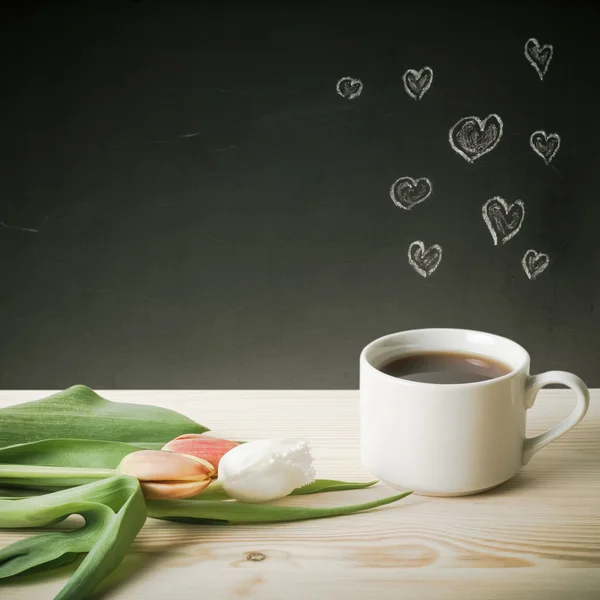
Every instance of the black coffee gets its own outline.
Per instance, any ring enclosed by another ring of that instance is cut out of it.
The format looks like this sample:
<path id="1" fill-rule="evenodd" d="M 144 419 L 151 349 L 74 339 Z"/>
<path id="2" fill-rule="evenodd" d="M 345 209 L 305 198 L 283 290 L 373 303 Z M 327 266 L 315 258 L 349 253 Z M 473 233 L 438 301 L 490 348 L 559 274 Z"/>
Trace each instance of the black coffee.
<path id="1" fill-rule="evenodd" d="M 432 352 L 411 355 L 394 358 L 379 368 L 382 372 L 392 376 L 416 382 L 442 384 L 454 384 L 478 382 L 493 379 L 508 374 L 512 369 L 508 366 L 488 357 L 471 354 L 443 352 Z"/>

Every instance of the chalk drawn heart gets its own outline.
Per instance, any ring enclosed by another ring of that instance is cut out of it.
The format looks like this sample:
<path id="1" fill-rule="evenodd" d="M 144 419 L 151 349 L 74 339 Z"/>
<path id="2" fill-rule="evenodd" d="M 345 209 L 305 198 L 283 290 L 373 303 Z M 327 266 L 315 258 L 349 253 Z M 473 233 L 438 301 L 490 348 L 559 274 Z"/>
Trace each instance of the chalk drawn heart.
<path id="1" fill-rule="evenodd" d="M 410 265 L 414 268 L 417 273 L 426 278 L 432 274 L 438 267 L 442 259 L 442 247 L 437 243 L 425 249 L 423 241 L 415 241 L 410 244 L 408 251 L 408 258 Z"/>
<path id="2" fill-rule="evenodd" d="M 530 137 L 530 144 L 533 150 L 544 160 L 546 164 L 549 164 L 559 150 L 561 141 L 560 136 L 556 133 L 547 134 L 544 130 L 537 130 Z"/>
<path id="3" fill-rule="evenodd" d="M 415 100 L 420 100 L 429 89 L 431 86 L 433 78 L 433 70 L 427 66 L 419 70 L 409 69 L 403 74 L 403 79 L 405 90 L 409 96 Z"/>
<path id="4" fill-rule="evenodd" d="M 531 38 L 526 42 L 524 52 L 527 59 L 537 72 L 540 80 L 542 80 L 547 71 L 553 55 L 553 46 L 550 44 L 546 44 L 541 46 L 536 38 Z"/>
<path id="5" fill-rule="evenodd" d="M 550 260 L 548 255 L 529 248 L 525 253 L 522 260 L 522 265 L 527 277 L 531 280 L 535 279 L 549 266 Z"/>
<path id="6" fill-rule="evenodd" d="M 432 193 L 432 186 L 431 182 L 428 178 L 424 177 L 416 179 L 406 176 L 398 179 L 393 183 L 390 189 L 390 197 L 396 205 L 404 209 L 408 210 L 427 199 Z"/>
<path id="7" fill-rule="evenodd" d="M 361 80 L 350 77 L 343 77 L 337 82 L 336 87 L 337 93 L 341 96 L 348 99 L 353 99 L 359 96 L 363 89 L 363 85 Z"/>
<path id="8" fill-rule="evenodd" d="M 482 208 L 482 212 L 483 218 L 492 236 L 495 246 L 500 241 L 501 245 L 505 243 L 516 235 L 520 229 L 525 215 L 525 209 L 524 204 L 521 200 L 517 200 L 509 206 L 503 198 L 498 196 L 492 198 L 485 202 Z"/>
<path id="9" fill-rule="evenodd" d="M 495 114 L 491 114 L 482 120 L 475 116 L 465 117 L 459 120 L 449 131 L 449 141 L 452 148 L 461 156 L 470 163 L 494 149 L 501 139 L 503 132 L 503 123 L 500 117 Z"/>

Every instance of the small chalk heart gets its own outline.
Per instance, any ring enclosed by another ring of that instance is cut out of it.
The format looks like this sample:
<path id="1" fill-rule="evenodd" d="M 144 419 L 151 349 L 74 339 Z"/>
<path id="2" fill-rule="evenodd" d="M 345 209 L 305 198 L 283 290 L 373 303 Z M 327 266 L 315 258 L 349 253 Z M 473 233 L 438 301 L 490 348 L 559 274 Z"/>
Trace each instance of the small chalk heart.
<path id="1" fill-rule="evenodd" d="M 544 130 L 537 130 L 530 137 L 530 144 L 533 150 L 544 160 L 546 164 L 549 164 L 559 150 L 561 141 L 560 136 L 556 133 L 547 134 Z"/>
<path id="2" fill-rule="evenodd" d="M 543 80 L 553 56 L 553 46 L 550 44 L 541 45 L 536 38 L 531 38 L 526 42 L 524 50 L 525 56 L 538 74 L 540 80 Z"/>
<path id="3" fill-rule="evenodd" d="M 521 227 L 525 214 L 525 209 L 524 204 L 521 200 L 517 200 L 509 206 L 503 198 L 498 196 L 492 198 L 485 202 L 482 208 L 482 216 L 492 236 L 495 245 L 501 244 L 505 243 L 517 234 Z"/>
<path id="4" fill-rule="evenodd" d="M 534 280 L 549 266 L 550 260 L 548 255 L 544 253 L 538 252 L 532 249 L 528 249 L 525 253 L 522 260 L 522 266 L 527 276 L 530 280 Z"/>
<path id="5" fill-rule="evenodd" d="M 426 278 L 432 274 L 438 267 L 442 259 L 442 246 L 435 244 L 426 248 L 423 241 L 415 241 L 410 244 L 408 251 L 408 257 L 409 263 L 417 273 Z"/>
<path id="6" fill-rule="evenodd" d="M 431 87 L 433 79 L 433 71 L 430 67 L 426 66 L 419 70 L 409 69 L 403 74 L 403 79 L 405 90 L 409 96 L 415 100 L 420 100 L 429 89 Z"/>
<path id="7" fill-rule="evenodd" d="M 472 162 L 487 153 L 493 150 L 499 142 L 503 133 L 503 123 L 500 117 L 495 114 L 490 114 L 483 120 L 475 116 L 465 117 L 459 120 L 449 131 L 449 141 L 452 148 L 468 162 Z"/>
<path id="8" fill-rule="evenodd" d="M 396 205 L 404 209 L 408 210 L 427 199 L 432 193 L 432 185 L 430 180 L 425 177 L 416 179 L 406 176 L 398 179 L 393 183 L 390 189 L 390 197 Z"/>
<path id="9" fill-rule="evenodd" d="M 362 93 L 363 87 L 361 80 L 350 77 L 343 77 L 337 82 L 336 87 L 337 93 L 341 96 L 347 99 L 353 99 L 358 97 Z"/>

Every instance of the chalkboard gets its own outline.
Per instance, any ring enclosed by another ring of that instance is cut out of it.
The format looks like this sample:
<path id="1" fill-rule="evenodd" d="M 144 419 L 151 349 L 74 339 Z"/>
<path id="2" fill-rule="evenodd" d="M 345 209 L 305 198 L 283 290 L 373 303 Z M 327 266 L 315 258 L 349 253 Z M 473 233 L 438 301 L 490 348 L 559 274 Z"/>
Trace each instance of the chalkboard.
<path id="1" fill-rule="evenodd" d="M 21 3 L 2 16 L 1 99 L 2 176 L 0 180 L 0 387 L 5 388 L 62 388 L 77 382 L 102 388 L 357 388 L 360 348 L 379 335 L 410 328 L 447 326 L 479 329 L 511 337 L 531 351 L 533 371 L 562 368 L 577 373 L 592 386 L 600 386 L 600 283 L 599 279 L 600 167 L 597 77 L 600 56 L 594 3 L 426 2 L 217 2 Z"/>

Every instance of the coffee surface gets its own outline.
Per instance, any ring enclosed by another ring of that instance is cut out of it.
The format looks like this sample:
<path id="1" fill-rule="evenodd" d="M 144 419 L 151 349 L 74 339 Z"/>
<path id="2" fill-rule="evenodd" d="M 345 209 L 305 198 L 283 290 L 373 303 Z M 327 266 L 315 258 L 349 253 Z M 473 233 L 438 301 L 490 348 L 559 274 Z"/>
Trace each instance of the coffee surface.
<path id="1" fill-rule="evenodd" d="M 417 382 L 440 384 L 454 384 L 478 382 L 493 379 L 508 374 L 512 369 L 507 365 L 488 357 L 473 354 L 442 352 L 432 352 L 403 356 L 392 359 L 378 369 L 384 373 L 399 378 Z"/>

